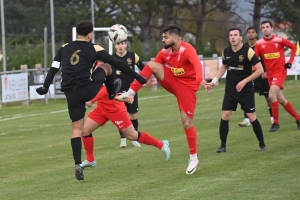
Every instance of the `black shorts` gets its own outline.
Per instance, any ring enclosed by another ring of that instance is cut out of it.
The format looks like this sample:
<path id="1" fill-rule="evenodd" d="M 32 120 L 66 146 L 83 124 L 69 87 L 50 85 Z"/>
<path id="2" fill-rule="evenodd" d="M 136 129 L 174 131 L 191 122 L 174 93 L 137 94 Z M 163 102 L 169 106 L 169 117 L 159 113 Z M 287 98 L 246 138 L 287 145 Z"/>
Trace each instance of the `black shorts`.
<path id="1" fill-rule="evenodd" d="M 252 88 L 242 92 L 237 92 L 233 90 L 226 90 L 225 88 L 225 92 L 223 101 L 222 110 L 227 110 L 236 111 L 238 103 L 239 104 L 241 105 L 241 109 L 247 113 L 251 113 L 255 112 L 255 105 L 254 92 Z"/>
<path id="2" fill-rule="evenodd" d="M 137 93 L 134 97 L 134 100 L 132 104 L 125 102 L 125 103 L 127 110 L 128 113 L 133 114 L 138 113 L 138 100 Z"/>
<path id="3" fill-rule="evenodd" d="M 72 122 L 74 122 L 84 118 L 86 109 L 85 104 L 85 102 L 92 100 L 98 93 L 101 87 L 102 87 L 106 77 L 105 71 L 101 68 L 98 68 L 93 74 L 93 81 L 86 85 L 76 88 L 72 89 L 64 90 L 65 95 L 67 100 L 68 106 L 69 115 Z"/>
<path id="4" fill-rule="evenodd" d="M 265 98 L 268 98 L 269 89 L 270 89 L 268 82 L 268 79 L 262 79 L 260 75 L 258 78 L 254 80 L 254 92 L 258 93 L 261 96 L 265 96 Z"/>

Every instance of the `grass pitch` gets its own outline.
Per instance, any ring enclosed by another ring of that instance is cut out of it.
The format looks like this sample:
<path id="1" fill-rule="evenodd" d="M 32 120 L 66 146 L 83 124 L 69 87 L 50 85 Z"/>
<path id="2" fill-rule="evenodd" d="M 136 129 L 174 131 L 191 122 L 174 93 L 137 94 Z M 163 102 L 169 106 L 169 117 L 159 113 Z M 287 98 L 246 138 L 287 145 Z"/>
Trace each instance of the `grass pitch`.
<path id="1" fill-rule="evenodd" d="M 258 143 L 251 127 L 239 128 L 237 123 L 243 120 L 243 112 L 239 109 L 233 113 L 231 120 L 226 153 L 219 154 L 215 153 L 220 144 L 218 129 L 221 113 L 221 107 L 224 91 L 224 83 L 207 95 L 202 88 L 198 93 L 197 105 L 194 123 L 198 136 L 198 154 L 200 161 L 200 165 L 194 175 L 186 175 L 185 171 L 188 163 L 189 153 L 175 98 L 160 87 L 155 92 L 148 88 L 143 88 L 139 94 L 139 129 L 147 132 L 160 139 L 169 139 L 172 153 L 171 161 L 166 161 L 162 151 L 150 146 L 134 147 L 127 140 L 127 148 L 119 149 L 119 135 L 117 129 L 110 123 L 94 132 L 97 167 L 85 169 L 85 181 L 77 181 L 74 176 L 74 167 L 70 143 L 71 127 L 65 100 L 51 100 L 47 105 L 41 102 L 34 101 L 28 106 L 22 106 L 18 103 L 5 104 L 0 111 L 0 157 L 2 161 L 0 168 L 0 199 L 70 199 L 74 200 L 89 199 L 102 200 L 135 199 L 152 200 L 219 199 L 225 200 L 256 199 L 286 199 L 300 199 L 299 159 L 300 131 L 296 129 L 295 120 L 280 106 L 280 128 L 277 132 L 269 133 L 270 123 L 269 115 L 264 98 L 256 95 L 256 107 L 258 118 L 262 126 L 268 151 L 264 152 L 258 151 Z M 300 86 L 299 81 L 286 81 L 284 94 L 299 113 Z M 83 150 L 83 160 L 86 154 Z"/>

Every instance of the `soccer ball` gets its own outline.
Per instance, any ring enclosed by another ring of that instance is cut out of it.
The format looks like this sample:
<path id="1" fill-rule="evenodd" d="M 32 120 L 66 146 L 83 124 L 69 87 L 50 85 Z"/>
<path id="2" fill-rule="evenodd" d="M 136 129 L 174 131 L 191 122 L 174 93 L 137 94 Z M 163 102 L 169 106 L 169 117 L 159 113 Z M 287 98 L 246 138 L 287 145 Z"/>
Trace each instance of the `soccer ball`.
<path id="1" fill-rule="evenodd" d="M 128 35 L 127 32 L 128 34 L 126 27 L 120 24 L 116 24 L 112 26 L 108 32 L 109 39 L 114 43 L 119 43 L 126 40 Z"/>

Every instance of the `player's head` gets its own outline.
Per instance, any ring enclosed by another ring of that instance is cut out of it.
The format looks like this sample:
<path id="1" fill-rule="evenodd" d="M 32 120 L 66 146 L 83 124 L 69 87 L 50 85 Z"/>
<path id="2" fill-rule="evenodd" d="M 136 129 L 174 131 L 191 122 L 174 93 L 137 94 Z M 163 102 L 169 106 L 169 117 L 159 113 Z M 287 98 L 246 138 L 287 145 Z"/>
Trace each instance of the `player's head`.
<path id="1" fill-rule="evenodd" d="M 115 44 L 115 48 L 118 54 L 122 54 L 126 52 L 127 45 L 126 41 L 121 41 L 123 42 L 117 43 Z"/>
<path id="2" fill-rule="evenodd" d="M 80 21 L 76 26 L 76 30 L 77 34 L 79 37 L 83 37 L 89 41 L 92 39 L 93 25 L 91 22 L 87 21 Z"/>
<path id="3" fill-rule="evenodd" d="M 273 28 L 272 22 L 268 20 L 264 20 L 266 21 L 262 21 L 261 24 L 261 30 L 264 36 L 266 37 L 270 37 L 272 36 Z"/>
<path id="4" fill-rule="evenodd" d="M 176 42 L 181 40 L 181 30 L 178 25 L 172 24 L 174 25 L 169 25 L 163 28 L 162 31 L 163 32 L 162 37 L 162 41 L 164 45 L 164 48 L 167 49 L 173 46 Z"/>
<path id="5" fill-rule="evenodd" d="M 252 26 L 248 27 L 250 28 L 247 28 L 246 34 L 247 33 L 248 40 L 253 40 L 257 39 L 258 33 L 256 29 Z"/>
<path id="6" fill-rule="evenodd" d="M 229 40 L 232 46 L 237 46 L 241 44 L 242 40 L 242 33 L 241 29 L 237 28 L 233 28 L 229 29 Z"/>

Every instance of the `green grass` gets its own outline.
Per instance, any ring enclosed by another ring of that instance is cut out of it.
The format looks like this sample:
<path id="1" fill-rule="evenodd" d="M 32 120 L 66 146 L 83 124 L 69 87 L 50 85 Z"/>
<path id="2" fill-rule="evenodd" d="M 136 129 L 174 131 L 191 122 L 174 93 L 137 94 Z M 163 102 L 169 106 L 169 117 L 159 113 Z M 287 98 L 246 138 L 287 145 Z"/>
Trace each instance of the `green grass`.
<path id="1" fill-rule="evenodd" d="M 150 146 L 133 147 L 127 142 L 128 147 L 124 149 L 119 148 L 119 134 L 115 127 L 110 123 L 94 132 L 95 142 L 95 155 L 98 166 L 94 169 L 85 169 L 85 181 L 77 181 L 74 176 L 74 167 L 70 143 L 71 127 L 66 107 L 66 100 L 51 100 L 47 105 L 37 101 L 30 102 L 30 106 L 22 106 L 18 103 L 5 104 L 0 111 L 0 158 L 2 162 L 0 168 L 0 199 L 70 199 L 74 200 L 89 199 L 115 200 L 120 199 L 165 200 L 206 199 L 213 200 L 268 199 L 273 200 L 280 199 L 300 199 L 299 169 L 300 131 L 296 129 L 295 121 L 281 106 L 280 111 L 280 118 L 281 128 L 276 133 L 269 133 L 270 121 L 264 98 L 256 95 L 256 104 L 258 118 L 262 126 L 268 148 L 267 152 L 258 152 L 258 143 L 251 127 L 243 128 L 238 127 L 237 123 L 243 120 L 243 112 L 239 109 L 233 113 L 231 120 L 226 153 L 220 154 L 214 153 L 220 144 L 218 129 L 221 113 L 221 106 L 224 90 L 224 83 L 206 95 L 203 89 L 198 92 L 198 100 L 194 123 L 198 134 L 198 153 L 201 164 L 194 175 L 185 175 L 189 154 L 175 98 L 160 87 L 155 93 L 148 88 L 143 88 L 139 95 L 140 99 L 139 105 L 140 109 L 139 118 L 140 130 L 146 131 L 159 139 L 166 139 L 170 140 L 172 156 L 170 161 L 166 162 L 162 151 Z M 299 81 L 290 80 L 286 82 L 284 92 L 287 99 L 292 103 L 296 110 L 300 111 L 300 88 Z"/>

